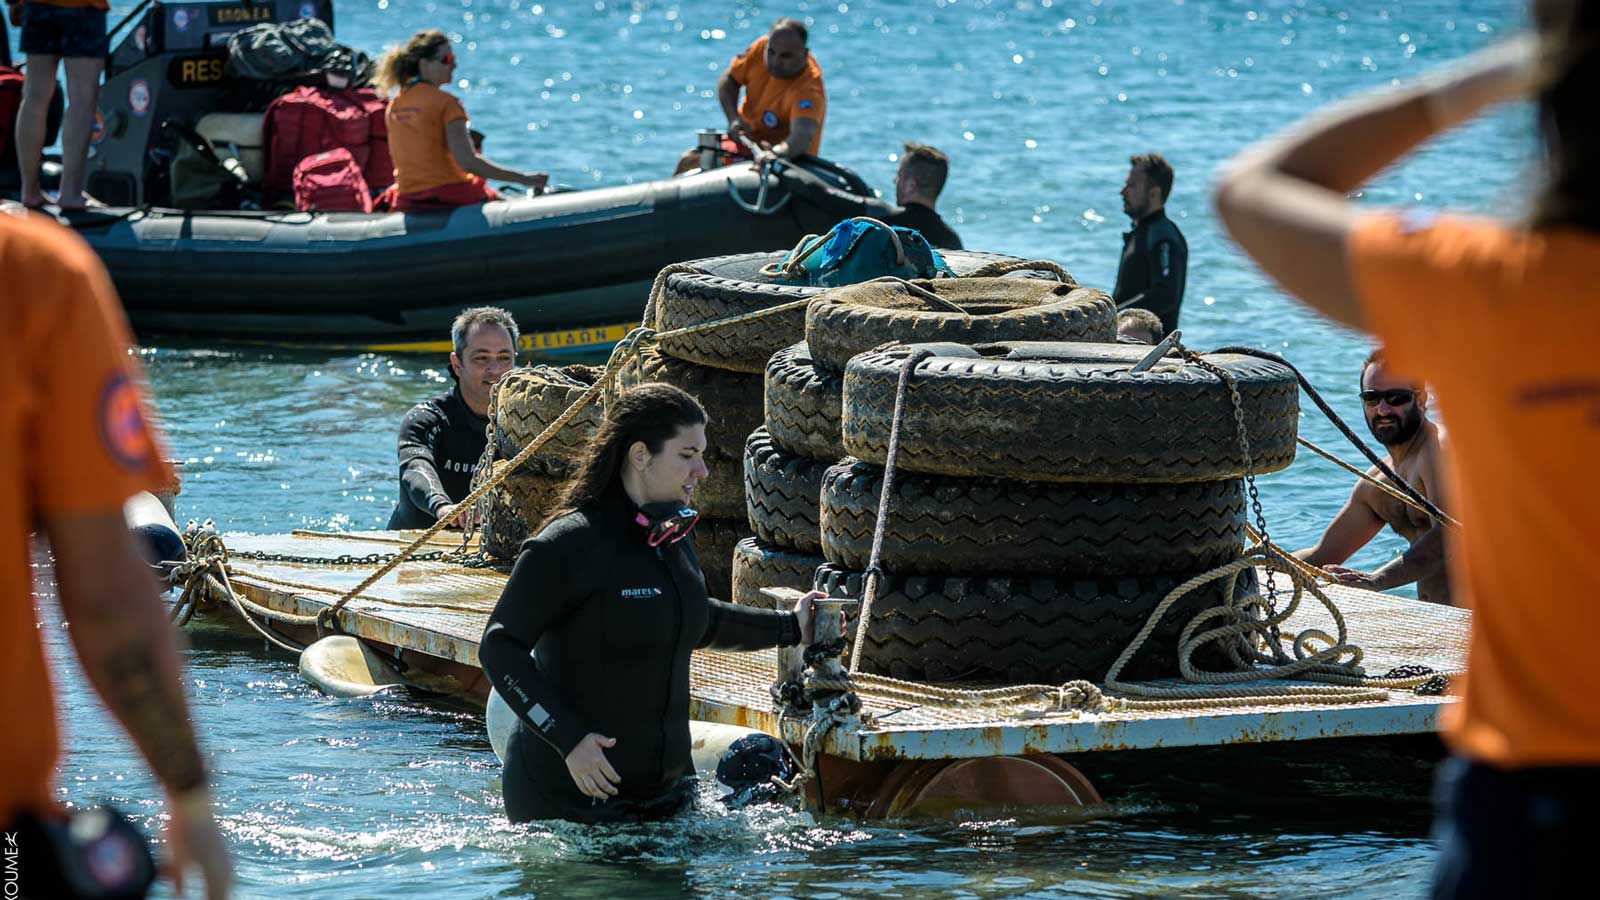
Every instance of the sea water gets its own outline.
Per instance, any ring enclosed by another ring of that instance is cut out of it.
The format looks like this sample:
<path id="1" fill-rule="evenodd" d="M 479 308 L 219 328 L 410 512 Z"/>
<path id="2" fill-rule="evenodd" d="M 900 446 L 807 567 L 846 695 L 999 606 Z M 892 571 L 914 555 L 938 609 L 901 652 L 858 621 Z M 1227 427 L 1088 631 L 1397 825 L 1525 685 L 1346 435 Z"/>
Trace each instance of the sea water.
<path id="1" fill-rule="evenodd" d="M 1227 241 L 1208 205 L 1214 170 L 1233 153 L 1334 99 L 1405 79 L 1509 35 L 1525 18 L 1521 5 L 1503 0 L 1350 3 L 1042 0 L 853 0 L 839 3 L 617 2 L 610 0 L 363 0 L 337 8 L 339 37 L 374 53 L 422 28 L 441 27 L 456 40 L 458 93 L 493 159 L 582 189 L 664 176 L 698 129 L 722 125 L 714 84 L 726 62 L 780 14 L 804 18 L 830 93 L 823 154 L 853 167 L 889 196 L 901 141 L 929 142 L 951 155 L 951 177 L 939 206 L 970 248 L 1058 260 L 1083 283 L 1110 288 L 1127 223 L 1117 196 L 1132 153 L 1162 152 L 1177 171 L 1169 212 L 1191 247 L 1183 328 L 1190 347 L 1248 344 L 1289 356 L 1362 433 L 1357 372 L 1370 344 L 1289 301 Z M 1062 826 L 1004 820 L 859 824 L 769 807 L 729 813 L 711 803 L 674 825 L 604 831 L 504 825 L 496 765 L 478 713 L 446 703 L 333 701 L 298 681 L 292 659 L 226 629 L 192 631 L 185 675 L 244 897 L 905 897 L 1419 897 L 1435 853 L 1428 836 L 1429 743 L 1400 741 L 1328 751 L 1297 746 L 1174 751 L 1075 759 L 1114 801 L 1107 814 Z M 382 528 L 396 497 L 395 429 L 407 406 L 449 385 L 444 357 L 296 350 L 151 339 L 142 350 L 169 450 L 186 465 L 178 519 L 211 517 L 229 531 Z M 1510 108 L 1436 142 L 1370 185 L 1360 202 L 1426 209 L 1449 207 L 1513 216 L 1524 210 L 1534 131 L 1527 108 Z M 64 800 L 111 799 L 157 830 L 160 796 L 140 760 L 73 669 L 57 677 L 66 748 L 59 779 Z M 1289 547 L 1308 545 L 1347 498 L 1353 478 L 1305 453 L 1292 469 L 1259 480 L 1272 535 Z M 1357 456 L 1307 402 L 1300 433 L 1352 459 Z M 1351 563 L 1370 570 L 1405 546 L 1386 531 Z M 62 627 L 42 629 L 56 661 L 71 659 Z"/>

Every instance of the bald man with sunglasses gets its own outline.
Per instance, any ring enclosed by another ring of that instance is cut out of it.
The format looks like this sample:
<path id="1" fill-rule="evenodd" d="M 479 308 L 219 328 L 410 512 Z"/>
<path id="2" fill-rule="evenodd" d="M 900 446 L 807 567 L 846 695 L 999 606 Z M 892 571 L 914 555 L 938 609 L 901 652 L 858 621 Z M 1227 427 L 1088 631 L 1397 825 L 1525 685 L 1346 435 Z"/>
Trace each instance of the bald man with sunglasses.
<path id="1" fill-rule="evenodd" d="M 1326 570 L 1342 583 L 1383 591 L 1416 582 L 1419 599 L 1448 605 L 1451 601 L 1446 571 L 1443 528 L 1426 513 L 1382 491 L 1365 481 L 1358 482 L 1350 497 L 1315 546 L 1296 552 L 1297 558 Z M 1392 469 L 1442 510 L 1446 507 L 1441 498 L 1442 475 L 1439 466 L 1446 433 L 1427 417 L 1427 389 L 1389 370 L 1381 350 L 1370 355 L 1362 367 L 1360 396 L 1367 424 L 1374 438 L 1389 451 L 1385 460 Z M 1341 565 L 1370 542 L 1387 525 L 1410 542 L 1409 550 L 1370 573 L 1351 569 Z M 1391 483 L 1375 467 L 1367 473 L 1382 483 Z"/>

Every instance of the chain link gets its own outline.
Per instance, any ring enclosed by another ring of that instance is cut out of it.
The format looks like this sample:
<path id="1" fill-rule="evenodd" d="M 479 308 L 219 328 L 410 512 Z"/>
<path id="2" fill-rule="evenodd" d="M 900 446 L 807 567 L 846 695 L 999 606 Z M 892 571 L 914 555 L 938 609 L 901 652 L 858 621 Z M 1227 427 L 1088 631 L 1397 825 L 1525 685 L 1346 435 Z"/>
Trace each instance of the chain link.
<path id="1" fill-rule="evenodd" d="M 395 553 L 372 553 L 364 555 L 343 554 L 336 557 L 299 555 L 258 551 L 229 550 L 228 559 L 239 559 L 260 562 L 274 562 L 321 566 L 382 566 L 394 560 L 399 554 Z M 494 566 L 496 562 L 482 552 L 468 553 L 457 550 L 447 551 L 431 551 L 414 553 L 406 558 L 406 562 L 448 562 L 468 568 L 482 568 Z"/>
<path id="2" fill-rule="evenodd" d="M 1243 461 L 1247 493 L 1261 544 L 1269 554 L 1274 553 L 1256 482 L 1256 475 L 1243 406 L 1242 396 L 1238 388 L 1237 380 L 1232 373 L 1206 360 L 1200 355 L 1179 344 L 1175 345 L 1185 360 L 1216 376 L 1228 388 L 1238 441 Z M 1273 567 L 1266 567 L 1266 599 L 1268 609 L 1272 616 L 1276 617 L 1278 596 Z M 1277 629 L 1273 628 L 1274 637 L 1277 638 Z"/>

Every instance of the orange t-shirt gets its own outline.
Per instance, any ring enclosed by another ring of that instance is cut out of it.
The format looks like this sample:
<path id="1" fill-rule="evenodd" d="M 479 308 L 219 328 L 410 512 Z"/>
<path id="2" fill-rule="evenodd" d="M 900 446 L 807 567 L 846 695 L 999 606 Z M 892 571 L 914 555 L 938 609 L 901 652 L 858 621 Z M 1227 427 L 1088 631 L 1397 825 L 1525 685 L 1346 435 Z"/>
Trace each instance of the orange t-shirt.
<path id="1" fill-rule="evenodd" d="M 53 702 L 32 596 L 29 538 L 44 518 L 60 515 L 120 511 L 125 499 L 141 490 L 157 490 L 171 478 L 160 447 L 147 423 L 127 323 L 105 271 L 95 254 L 75 235 L 52 223 L 0 213 L 0 330 L 9 340 L 0 362 L 0 502 L 0 686 L 0 719 L 7 733 L 0 745 L 0 825 L 10 820 L 18 809 L 41 809 L 50 805 L 58 742 Z"/>
<path id="2" fill-rule="evenodd" d="M 806 66 L 800 74 L 792 78 L 781 79 L 772 77 L 764 61 L 768 37 L 763 35 L 734 58 L 727 70 L 734 81 L 744 87 L 744 97 L 739 108 L 739 117 L 750 126 L 754 139 L 771 144 L 782 142 L 788 137 L 793 120 L 799 118 L 815 119 L 819 125 L 815 139 L 805 152 L 814 155 L 818 152 L 826 110 L 826 100 L 821 68 L 808 50 Z"/>
<path id="3" fill-rule="evenodd" d="M 394 163 L 398 194 L 410 194 L 470 180 L 470 176 L 456 164 L 447 145 L 446 126 L 454 121 L 465 121 L 468 117 L 459 99 L 429 82 L 420 81 L 406 87 L 389 102 L 386 115 L 389 150 Z"/>
<path id="4" fill-rule="evenodd" d="M 1395 367 L 1430 382 L 1451 432 L 1447 470 L 1462 528 L 1451 534 L 1451 575 L 1474 614 L 1462 703 L 1445 714 L 1445 738 L 1455 750 L 1472 759 L 1501 767 L 1600 764 L 1600 673 L 1583 645 L 1600 628 L 1600 453 L 1600 234 L 1564 228 L 1527 232 L 1484 220 L 1385 215 L 1365 218 L 1347 243 L 1351 270 L 1367 324 L 1382 342 Z"/>

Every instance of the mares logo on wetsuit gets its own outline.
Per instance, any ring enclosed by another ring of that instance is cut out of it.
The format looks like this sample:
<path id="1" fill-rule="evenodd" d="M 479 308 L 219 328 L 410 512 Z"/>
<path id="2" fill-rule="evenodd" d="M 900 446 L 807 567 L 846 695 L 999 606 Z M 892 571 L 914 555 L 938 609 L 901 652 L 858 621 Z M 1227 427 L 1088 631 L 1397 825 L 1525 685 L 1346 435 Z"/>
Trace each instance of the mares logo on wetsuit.
<path id="1" fill-rule="evenodd" d="M 139 470 L 149 464 L 154 451 L 138 393 L 126 373 L 119 372 L 111 376 L 101 394 L 100 419 L 103 440 L 108 450 L 118 463 L 131 470 Z"/>
<path id="2" fill-rule="evenodd" d="M 620 593 L 621 599 L 648 599 L 660 596 L 664 593 L 660 588 L 634 588 L 632 589 L 623 589 Z"/>

